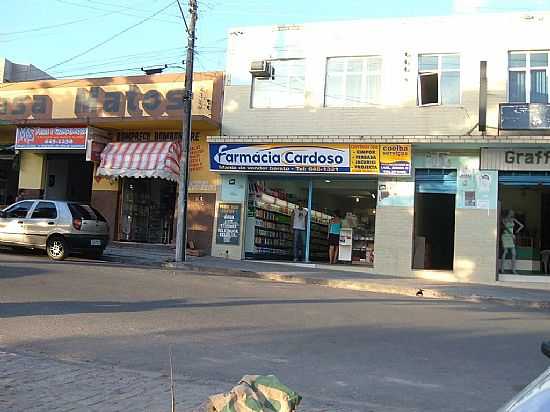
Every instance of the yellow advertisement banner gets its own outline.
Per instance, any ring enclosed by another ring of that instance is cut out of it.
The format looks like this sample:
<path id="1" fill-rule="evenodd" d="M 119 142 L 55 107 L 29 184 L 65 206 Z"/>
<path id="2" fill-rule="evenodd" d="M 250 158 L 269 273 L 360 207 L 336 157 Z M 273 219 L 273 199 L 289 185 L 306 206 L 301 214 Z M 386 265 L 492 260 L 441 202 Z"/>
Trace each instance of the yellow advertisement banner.
<path id="1" fill-rule="evenodd" d="M 391 175 L 410 175 L 411 171 L 412 155 L 411 144 L 380 144 L 380 174 Z"/>
<path id="2" fill-rule="evenodd" d="M 379 144 L 352 144 L 350 147 L 350 172 L 360 174 L 379 174 L 380 170 L 379 153 Z"/>

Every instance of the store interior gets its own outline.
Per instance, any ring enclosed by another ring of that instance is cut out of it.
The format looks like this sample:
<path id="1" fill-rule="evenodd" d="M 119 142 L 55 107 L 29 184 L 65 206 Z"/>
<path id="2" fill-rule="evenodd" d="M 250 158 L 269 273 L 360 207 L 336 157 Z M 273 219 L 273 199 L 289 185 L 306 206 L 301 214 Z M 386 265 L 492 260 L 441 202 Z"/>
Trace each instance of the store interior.
<path id="1" fill-rule="evenodd" d="M 541 185 L 518 187 L 501 185 L 499 189 L 500 215 L 499 231 L 501 235 L 504 228 L 503 221 L 510 211 L 514 211 L 514 218 L 525 227 L 518 231 L 520 227 L 516 224 L 514 228 L 516 259 L 516 267 L 518 274 L 531 275 L 548 275 L 550 271 L 549 265 L 550 253 L 550 231 L 544 229 L 550 227 L 550 187 Z M 501 266 L 501 273 L 510 273 L 512 269 L 510 255 Z M 499 258 L 503 254 L 502 242 L 499 242 Z"/>
<path id="2" fill-rule="evenodd" d="M 15 202 L 17 193 L 19 172 L 18 174 L 18 163 L 11 159 L 3 159 L 0 152 L 0 208 L 7 206 Z"/>
<path id="3" fill-rule="evenodd" d="M 311 234 L 309 242 L 309 260 L 313 262 L 329 262 L 329 244 L 328 237 L 329 225 L 335 215 L 339 214 L 341 223 L 339 253 L 339 264 L 359 264 L 372 266 L 374 262 L 374 241 L 377 193 L 377 178 L 373 177 L 357 179 L 325 178 L 313 177 L 311 189 Z M 295 260 L 293 245 L 292 212 L 300 203 L 307 210 L 310 186 L 310 178 L 301 178 L 267 179 L 263 177 L 249 177 L 249 194 L 245 241 L 245 258 L 250 259 L 281 260 Z"/>

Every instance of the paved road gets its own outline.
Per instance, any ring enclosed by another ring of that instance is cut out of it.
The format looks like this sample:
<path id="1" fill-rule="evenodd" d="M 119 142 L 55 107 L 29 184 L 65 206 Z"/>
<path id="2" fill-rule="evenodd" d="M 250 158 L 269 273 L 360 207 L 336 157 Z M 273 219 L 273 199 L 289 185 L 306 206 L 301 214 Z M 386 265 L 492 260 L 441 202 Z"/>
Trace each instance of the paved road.
<path id="1" fill-rule="evenodd" d="M 273 373 L 304 395 L 303 411 L 493 411 L 549 365 L 538 351 L 540 341 L 550 335 L 550 321 L 547 312 L 523 311 L 499 306 L 445 302 L 371 294 L 309 286 L 270 283 L 245 279 L 179 275 L 152 268 L 141 268 L 78 260 L 54 264 L 41 256 L 0 253 L 0 347 L 6 352 L 15 353 L 24 365 L 45 362 L 53 368 L 86 364 L 98 377 L 89 388 L 94 393 L 105 384 L 105 368 L 114 368 L 123 380 L 127 369 L 139 382 L 167 373 L 168 345 L 172 345 L 181 382 L 180 397 L 198 401 L 206 394 L 225 390 L 246 373 Z M 24 368 L 17 368 L 30 386 L 41 383 Z M 40 399 L 38 390 L 16 395 L 32 401 Z M 151 393 L 160 396 L 161 389 L 151 385 Z M 120 409 L 104 405 L 100 409 L 107 411 Z M 85 402 L 69 388 L 66 392 Z M 70 410 L 61 404 L 56 410 Z M 138 405 L 132 410 L 148 410 Z M 7 390 L 5 396 L 16 396 Z"/>

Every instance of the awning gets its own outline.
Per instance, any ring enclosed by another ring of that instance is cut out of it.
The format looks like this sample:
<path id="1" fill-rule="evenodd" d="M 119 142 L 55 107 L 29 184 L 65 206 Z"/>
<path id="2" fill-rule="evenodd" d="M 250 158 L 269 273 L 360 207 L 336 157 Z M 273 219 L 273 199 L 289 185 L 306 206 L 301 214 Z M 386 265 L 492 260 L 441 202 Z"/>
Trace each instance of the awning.
<path id="1" fill-rule="evenodd" d="M 181 146 L 179 142 L 140 142 L 136 143 L 116 142 L 117 143 L 108 143 L 101 155 L 100 165 L 97 170 L 96 175 L 107 177 L 160 178 L 178 182 L 179 177 L 181 153 Z"/>

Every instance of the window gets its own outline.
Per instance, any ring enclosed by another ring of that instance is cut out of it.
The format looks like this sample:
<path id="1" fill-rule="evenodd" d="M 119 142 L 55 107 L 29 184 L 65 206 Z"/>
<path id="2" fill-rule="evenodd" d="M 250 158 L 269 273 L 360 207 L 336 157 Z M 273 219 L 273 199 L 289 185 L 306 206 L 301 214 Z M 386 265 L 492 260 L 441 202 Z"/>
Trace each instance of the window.
<path id="1" fill-rule="evenodd" d="M 31 219 L 57 219 L 57 210 L 55 204 L 51 202 L 39 202 L 35 208 L 31 216 Z"/>
<path id="2" fill-rule="evenodd" d="M 302 59 L 294 59 L 290 60 L 276 60 L 270 61 L 274 70 L 274 79 L 263 79 L 253 78 L 252 107 L 257 108 L 274 108 L 297 107 L 304 106 L 305 98 L 305 61 Z"/>
<path id="3" fill-rule="evenodd" d="M 340 57 L 328 58 L 327 64 L 325 98 L 325 106 L 359 106 L 380 103 L 381 97 L 381 75 L 382 59 L 378 56 L 371 56 L 367 57 Z"/>
<path id="4" fill-rule="evenodd" d="M 8 209 L 6 211 L 6 218 L 26 218 L 27 215 L 34 202 L 32 201 L 24 201 L 14 205 Z"/>
<path id="5" fill-rule="evenodd" d="M 457 54 L 443 54 L 439 55 L 433 54 L 424 54 L 419 55 L 418 68 L 418 101 L 419 105 L 428 105 L 432 104 L 449 105 L 455 105 L 460 104 L 461 99 L 460 70 L 460 56 Z"/>
<path id="6" fill-rule="evenodd" d="M 74 219 L 91 220 L 95 220 L 105 222 L 105 218 L 96 210 L 88 205 L 75 203 L 69 203 L 68 206 L 70 211 L 73 218 Z"/>
<path id="7" fill-rule="evenodd" d="M 519 51 L 515 52 L 509 52 L 508 61 L 509 80 L 508 83 L 508 101 L 512 103 L 548 103 L 548 72 L 550 68 L 549 63 L 549 51 Z"/>

